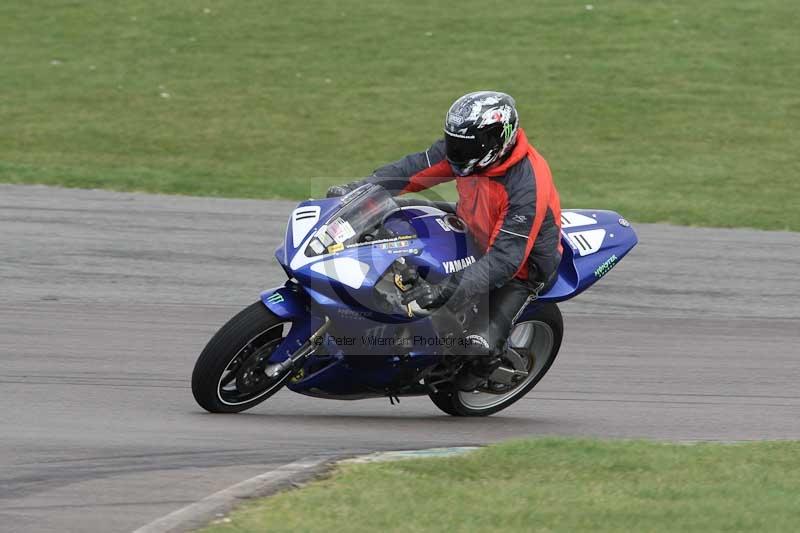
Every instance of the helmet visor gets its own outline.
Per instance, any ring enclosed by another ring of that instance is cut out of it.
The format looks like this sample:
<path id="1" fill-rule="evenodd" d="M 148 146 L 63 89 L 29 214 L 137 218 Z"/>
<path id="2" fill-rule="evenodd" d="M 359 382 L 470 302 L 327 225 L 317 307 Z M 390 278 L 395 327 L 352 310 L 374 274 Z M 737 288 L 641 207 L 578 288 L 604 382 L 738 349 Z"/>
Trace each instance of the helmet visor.
<path id="1" fill-rule="evenodd" d="M 455 135 L 445 130 L 445 140 L 446 156 L 449 162 L 458 165 L 464 165 L 473 160 L 481 160 L 486 154 L 486 149 L 478 138 L 474 136 L 461 136 Z"/>

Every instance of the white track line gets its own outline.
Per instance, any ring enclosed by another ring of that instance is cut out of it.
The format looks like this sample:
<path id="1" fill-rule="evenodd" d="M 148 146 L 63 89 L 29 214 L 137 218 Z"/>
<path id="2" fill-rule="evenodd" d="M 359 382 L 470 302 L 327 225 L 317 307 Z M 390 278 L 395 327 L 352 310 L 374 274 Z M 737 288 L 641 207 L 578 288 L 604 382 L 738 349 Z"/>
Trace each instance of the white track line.
<path id="1" fill-rule="evenodd" d="M 270 495 L 293 484 L 311 479 L 343 456 L 330 455 L 319 457 L 308 457 L 254 477 L 222 490 L 154 521 L 137 529 L 132 533 L 177 533 L 199 528 L 226 514 L 243 500 Z M 449 447 L 415 450 L 377 452 L 346 459 L 340 463 L 367 463 L 419 458 L 444 457 L 462 454 L 478 449 L 477 447 Z"/>
<path id="2" fill-rule="evenodd" d="M 251 478 L 222 490 L 136 529 L 133 533 L 173 533 L 186 531 L 208 525 L 212 520 L 229 511 L 243 500 L 268 495 L 292 484 L 312 478 L 336 458 L 331 456 L 305 458 Z"/>

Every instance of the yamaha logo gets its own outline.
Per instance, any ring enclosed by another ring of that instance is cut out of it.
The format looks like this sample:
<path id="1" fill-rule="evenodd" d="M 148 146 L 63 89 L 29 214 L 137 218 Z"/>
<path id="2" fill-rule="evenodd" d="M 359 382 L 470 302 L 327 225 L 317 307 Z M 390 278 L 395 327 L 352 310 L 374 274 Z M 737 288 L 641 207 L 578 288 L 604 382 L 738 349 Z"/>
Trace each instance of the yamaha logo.
<path id="1" fill-rule="evenodd" d="M 442 263 L 444 269 L 447 274 L 455 273 L 462 270 L 476 261 L 474 256 L 470 256 L 452 261 L 446 261 Z"/>

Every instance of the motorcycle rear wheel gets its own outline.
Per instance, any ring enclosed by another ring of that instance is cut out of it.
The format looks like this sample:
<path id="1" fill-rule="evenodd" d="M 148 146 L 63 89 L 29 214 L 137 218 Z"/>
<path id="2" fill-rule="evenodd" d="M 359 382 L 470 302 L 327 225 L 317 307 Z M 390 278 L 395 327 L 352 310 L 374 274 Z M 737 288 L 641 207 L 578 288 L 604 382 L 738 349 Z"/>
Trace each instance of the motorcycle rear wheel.
<path id="1" fill-rule="evenodd" d="M 195 399 L 200 406 L 212 413 L 234 413 L 246 410 L 262 402 L 278 391 L 292 374 L 289 370 L 273 378 L 268 377 L 263 371 L 272 352 L 281 343 L 292 323 L 286 322 L 272 313 L 259 301 L 249 306 L 233 317 L 214 335 L 200 355 L 195 365 L 192 376 L 192 391 Z"/>
<path id="2" fill-rule="evenodd" d="M 453 416 L 487 416 L 505 409 L 526 395 L 544 376 L 551 367 L 559 351 L 563 335 L 563 318 L 556 304 L 545 303 L 540 305 L 535 314 L 524 321 L 516 323 L 509 339 L 509 347 L 528 358 L 529 366 L 529 375 L 511 390 L 498 394 L 481 391 L 464 392 L 451 388 L 442 388 L 437 392 L 429 395 L 434 404 L 442 411 Z"/>

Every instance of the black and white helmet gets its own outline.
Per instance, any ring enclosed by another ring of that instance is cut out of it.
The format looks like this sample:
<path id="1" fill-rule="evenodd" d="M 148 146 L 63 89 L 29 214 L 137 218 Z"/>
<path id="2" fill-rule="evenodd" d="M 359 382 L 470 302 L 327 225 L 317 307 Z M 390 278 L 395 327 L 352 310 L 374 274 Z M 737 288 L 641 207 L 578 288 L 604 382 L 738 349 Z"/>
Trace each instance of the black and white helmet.
<path id="1" fill-rule="evenodd" d="M 513 147 L 516 141 L 519 124 L 519 120 L 514 99 L 507 94 L 493 91 L 481 91 L 467 94 L 456 100 L 447 112 L 444 128 L 447 160 L 456 176 L 466 176 L 478 169 L 485 169 L 504 157 Z"/>

